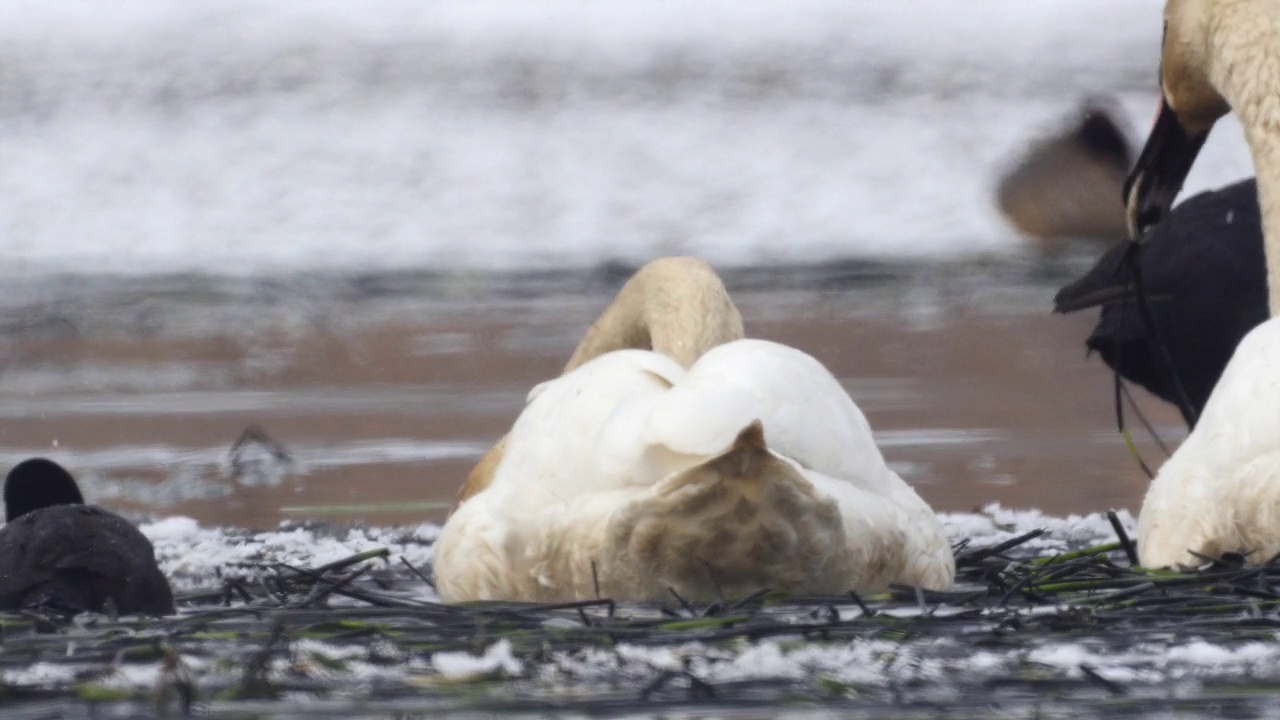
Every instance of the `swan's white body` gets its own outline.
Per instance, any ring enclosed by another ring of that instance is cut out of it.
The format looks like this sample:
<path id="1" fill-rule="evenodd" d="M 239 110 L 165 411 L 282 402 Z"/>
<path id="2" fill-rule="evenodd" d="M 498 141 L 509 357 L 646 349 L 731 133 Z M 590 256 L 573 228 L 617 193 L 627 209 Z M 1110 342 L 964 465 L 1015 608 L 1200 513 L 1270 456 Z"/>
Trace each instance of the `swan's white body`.
<path id="1" fill-rule="evenodd" d="M 1144 566 L 1193 566 L 1228 552 L 1244 552 L 1252 563 L 1265 563 L 1280 552 L 1280 320 L 1276 316 L 1280 309 L 1280 0 L 1169 0 L 1166 9 L 1167 28 L 1163 62 L 1166 99 L 1180 117 L 1185 115 L 1192 129 L 1205 132 L 1229 104 L 1243 124 L 1256 167 L 1267 261 L 1272 318 L 1243 338 L 1213 391 L 1193 432 L 1159 471 L 1148 490 L 1139 519 L 1139 554 Z"/>
<path id="2" fill-rule="evenodd" d="M 666 355 L 646 350 L 610 351 L 537 388 L 506 439 L 505 451 L 487 488 L 465 501 L 446 524 L 436 545 L 435 571 L 440 595 L 448 601 L 501 598 L 550 601 L 593 598 L 660 599 L 673 589 L 685 596 L 704 597 L 768 588 L 804 593 L 878 589 L 894 582 L 939 589 L 953 582 L 954 564 L 950 546 L 932 510 L 884 463 L 863 414 L 819 361 L 798 350 L 763 340 L 737 340 L 708 350 L 687 370 Z"/>
<path id="3" fill-rule="evenodd" d="M 1203 560 L 1188 551 L 1212 558 L 1228 552 L 1247 552 L 1250 561 L 1262 563 L 1280 553 L 1280 321 L 1273 318 L 1254 329 L 1242 340 L 1209 399 L 1196 428 L 1160 470 L 1149 489 L 1139 518 L 1139 542 L 1142 564 L 1153 567 L 1202 564 Z"/>

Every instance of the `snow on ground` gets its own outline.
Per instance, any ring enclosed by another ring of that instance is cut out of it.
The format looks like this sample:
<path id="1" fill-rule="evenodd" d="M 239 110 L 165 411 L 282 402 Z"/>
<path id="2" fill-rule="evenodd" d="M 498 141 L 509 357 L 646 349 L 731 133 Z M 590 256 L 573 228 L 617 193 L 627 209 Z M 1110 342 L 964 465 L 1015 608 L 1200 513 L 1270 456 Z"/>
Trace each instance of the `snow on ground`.
<path id="1" fill-rule="evenodd" d="M 185 517 L 169 517 L 140 525 L 140 529 L 153 543 L 160 568 L 177 588 L 216 586 L 220 574 L 254 576 L 277 563 L 309 568 L 340 560 L 365 551 L 381 548 L 390 550 L 392 562 L 399 564 L 400 557 L 424 571 L 429 565 L 433 554 L 432 545 L 439 531 L 439 526 L 428 524 L 412 527 L 384 528 L 286 524 L 276 531 L 257 533 L 231 528 L 201 527 L 195 520 Z"/>
<path id="2" fill-rule="evenodd" d="M 685 640 L 668 632 L 666 641 L 595 642 L 577 647 L 533 643 L 527 631 L 487 641 L 478 636 L 470 650 L 456 642 L 427 650 L 420 638 L 401 648 L 397 632 L 356 633 L 351 642 L 318 639 L 302 632 L 266 661 L 265 677 L 340 690 L 344 698 L 384 689 L 401 694 L 409 687 L 431 692 L 447 687 L 500 679 L 516 680 L 507 692 L 579 699 L 610 692 L 628 693 L 674 675 L 678 684 L 692 678 L 712 686 L 818 688 L 829 698 L 910 697 L 912 702 L 945 704 L 988 692 L 997 703 L 1006 684 L 1010 707 L 1029 702 L 1024 690 L 1039 682 L 1076 683 L 1056 695 L 1063 702 L 1120 688 L 1134 699 L 1196 699 L 1228 683 L 1265 687 L 1280 680 L 1280 637 L 1258 625 L 1236 640 L 1211 624 L 1214 639 L 1169 627 L 1130 635 L 1084 631 L 1088 624 L 1061 631 L 1021 630 L 1015 620 L 1060 609 L 1039 606 L 978 619 L 959 608 L 936 608 L 933 617 L 950 630 L 912 633 L 896 611 L 833 639 L 820 634 L 785 633 L 713 643 Z M 249 575 L 272 562 L 311 567 L 381 546 L 425 570 L 439 527 L 373 528 L 311 524 L 255 534 L 226 528 L 203 528 L 190 518 L 170 517 L 143 524 L 140 529 L 154 542 L 162 567 L 181 588 L 216 584 L 216 573 Z M 1045 554 L 1114 540 L 1110 523 L 1100 515 L 1060 518 L 992 505 L 975 514 L 947 514 L 942 517 L 952 541 L 983 547 L 1038 528 L 1048 531 L 1033 549 Z M 91 669 L 97 687 L 141 693 L 151 693 L 165 673 L 159 660 L 145 659 L 100 668 L 89 657 L 83 662 L 37 662 L 0 671 L 0 682 L 19 687 L 66 687 Z M 210 647 L 192 655 L 184 646 L 182 665 L 200 688 L 227 688 L 242 682 L 243 664 L 220 657 Z M 782 625 L 809 622 L 809 609 L 771 608 Z M 554 632 L 581 630 L 583 625 L 565 614 L 540 621 Z M 859 617 L 860 609 L 851 604 L 813 612 L 836 612 L 844 620 Z M 656 615 L 654 609 L 622 605 L 621 617 Z M 78 653 L 74 629 L 67 639 L 67 659 Z M 410 621 L 420 629 L 432 626 L 426 616 Z M 372 616 L 374 623 L 391 622 L 389 614 Z M 1133 518 L 1123 513 L 1120 520 L 1132 530 Z M 303 693 L 290 702 L 315 702 Z M 232 646 L 252 654 L 251 646 Z"/>
<path id="3" fill-rule="evenodd" d="M 276 531 L 254 533 L 235 528 L 203 527 L 188 517 L 170 517 L 140 524 L 141 531 L 154 543 L 161 568 L 180 587 L 215 584 L 218 572 L 230 568 L 242 573 L 281 562 L 296 567 L 314 567 L 382 546 L 390 550 L 392 561 L 401 556 L 419 568 L 430 564 L 433 543 L 440 529 L 433 524 L 405 527 L 375 527 L 285 523 Z M 1103 515 L 1052 517 L 1035 510 L 1013 510 L 992 503 L 980 513 L 942 513 L 942 523 L 953 543 L 968 539 L 971 549 L 994 545 L 1035 529 L 1047 529 L 1046 534 L 1023 545 L 1024 549 L 1046 554 L 1095 545 L 1115 540 L 1109 521 Z M 1127 510 L 1119 514 L 1131 534 L 1137 525 Z"/>
<path id="4" fill-rule="evenodd" d="M 1073 515 L 1062 517 L 1047 515 L 1037 509 L 1023 510 L 1005 508 L 997 504 L 989 504 L 979 513 L 941 513 L 940 518 L 953 545 L 968 538 L 971 548 L 980 548 L 997 544 L 1037 529 L 1044 529 L 1047 533 L 1020 546 L 1025 550 L 1043 555 L 1088 547 L 1115 541 L 1115 532 L 1106 516 L 1096 513 L 1083 516 Z M 1136 537 L 1136 519 L 1126 510 L 1119 510 L 1117 515 L 1131 537 Z"/>

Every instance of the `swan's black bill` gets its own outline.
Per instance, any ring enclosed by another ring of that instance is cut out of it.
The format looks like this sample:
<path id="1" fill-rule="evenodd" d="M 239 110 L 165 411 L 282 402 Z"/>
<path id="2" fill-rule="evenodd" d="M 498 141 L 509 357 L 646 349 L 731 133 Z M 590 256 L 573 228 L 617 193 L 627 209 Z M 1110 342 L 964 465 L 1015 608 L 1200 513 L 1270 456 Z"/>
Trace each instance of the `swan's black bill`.
<path id="1" fill-rule="evenodd" d="M 1162 103 L 1146 143 L 1124 186 L 1124 195 L 1129 232 L 1132 238 L 1141 240 L 1148 229 L 1158 223 L 1170 210 L 1207 136 L 1207 131 L 1189 135 L 1166 99 Z"/>

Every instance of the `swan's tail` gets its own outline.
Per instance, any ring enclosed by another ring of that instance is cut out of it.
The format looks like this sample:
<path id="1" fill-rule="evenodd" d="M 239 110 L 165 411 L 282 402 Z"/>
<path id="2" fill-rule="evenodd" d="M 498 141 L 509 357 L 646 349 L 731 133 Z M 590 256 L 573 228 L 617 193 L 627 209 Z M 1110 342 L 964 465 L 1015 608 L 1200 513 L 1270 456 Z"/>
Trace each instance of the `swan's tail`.
<path id="1" fill-rule="evenodd" d="M 668 597 L 671 588 L 688 597 L 714 598 L 720 595 L 742 595 L 764 588 L 794 592 L 848 591 L 852 571 L 840 509 L 832 498 L 818 492 L 795 465 L 773 454 L 766 448 L 763 424 L 755 420 L 740 431 L 726 452 L 667 478 L 618 511 L 611 520 L 606 541 L 605 584 L 628 589 L 632 596 Z"/>
<path id="2" fill-rule="evenodd" d="M 725 480 L 751 480 L 758 479 L 763 465 L 771 456 L 766 447 L 762 422 L 755 420 L 738 434 L 728 451 L 706 463 Z"/>

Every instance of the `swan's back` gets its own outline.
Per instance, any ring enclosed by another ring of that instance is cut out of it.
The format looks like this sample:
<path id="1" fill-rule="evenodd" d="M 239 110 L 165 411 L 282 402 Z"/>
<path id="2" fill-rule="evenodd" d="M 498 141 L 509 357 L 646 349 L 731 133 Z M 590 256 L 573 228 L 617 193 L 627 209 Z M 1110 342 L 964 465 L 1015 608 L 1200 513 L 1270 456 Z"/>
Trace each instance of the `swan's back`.
<path id="1" fill-rule="evenodd" d="M 1262 564 L 1280 552 L 1280 536 L 1275 532 L 1280 520 L 1280 378 L 1274 370 L 1280 366 L 1280 323 L 1269 321 L 1255 328 L 1241 342 L 1211 396 L 1194 431 L 1160 469 L 1147 492 L 1139 519 L 1139 548 L 1144 566 L 1198 565 L 1202 561 L 1187 550 L 1212 558 L 1226 552 L 1248 552 L 1251 561 Z"/>
<path id="2" fill-rule="evenodd" d="M 728 447 L 742 427 L 754 420 L 760 420 L 768 450 L 794 464 L 821 494 L 836 500 L 850 528 L 879 529 L 873 534 L 851 536 L 851 543 L 890 542 L 892 563 L 885 571 L 892 581 L 938 588 L 951 584 L 955 566 L 949 543 L 933 511 L 910 486 L 888 467 L 874 440 L 869 422 L 835 377 L 818 360 L 798 349 L 766 340 L 744 339 L 709 350 L 671 390 L 661 395 L 652 414 L 654 426 L 666 430 L 659 441 L 674 447 L 696 435 L 702 438 L 699 448 Z M 687 419 L 717 419 L 697 426 Z"/>
<path id="3" fill-rule="evenodd" d="M 504 456 L 494 475 L 494 487 L 514 486 L 536 498 L 557 501 L 586 494 L 646 483 L 629 471 L 629 459 L 641 453 L 642 436 L 620 430 L 632 427 L 656 396 L 664 392 L 684 374 L 684 369 L 668 357 L 645 350 L 620 350 L 603 355 L 562 376 L 533 388 L 527 405 L 508 434 Z M 602 472 L 602 467 L 616 472 Z M 627 459 L 614 459 L 615 454 Z"/>
<path id="4" fill-rule="evenodd" d="M 690 417 L 690 410 L 713 412 L 723 418 L 718 426 L 704 422 L 702 432 L 715 437 L 704 442 L 703 449 L 726 448 L 736 434 L 752 420 L 761 420 L 769 450 L 791 459 L 804 468 L 848 481 L 871 491 L 885 490 L 885 461 L 874 441 L 868 421 L 834 376 L 815 358 L 795 348 L 766 340 L 744 339 L 708 350 L 674 389 L 663 396 L 654 414 L 656 424 L 669 430 L 663 440 L 674 445 L 686 440 L 698 430 L 680 419 Z"/>
<path id="5" fill-rule="evenodd" d="M 1280 449 L 1280 362 L 1280 323 L 1268 322 L 1257 327 L 1242 340 L 1205 407 L 1201 421 L 1193 437 L 1203 448 L 1203 459 L 1210 467 L 1225 468 L 1249 458 Z"/>
<path id="6" fill-rule="evenodd" d="M 745 339 L 713 347 L 687 371 L 663 355 L 644 351 L 628 350 L 608 353 L 536 388 L 526 409 L 513 428 L 500 474 L 520 468 L 522 475 L 556 477 L 554 494 L 561 497 L 629 486 L 647 486 L 726 452 L 748 424 L 761 421 L 768 449 L 809 469 L 853 483 L 870 491 L 887 490 L 887 469 L 864 416 L 837 381 L 816 359 L 794 348 L 768 341 Z"/>

